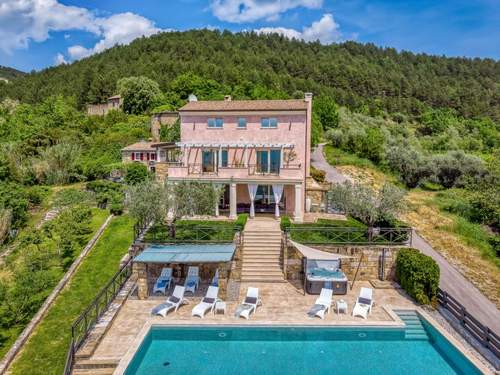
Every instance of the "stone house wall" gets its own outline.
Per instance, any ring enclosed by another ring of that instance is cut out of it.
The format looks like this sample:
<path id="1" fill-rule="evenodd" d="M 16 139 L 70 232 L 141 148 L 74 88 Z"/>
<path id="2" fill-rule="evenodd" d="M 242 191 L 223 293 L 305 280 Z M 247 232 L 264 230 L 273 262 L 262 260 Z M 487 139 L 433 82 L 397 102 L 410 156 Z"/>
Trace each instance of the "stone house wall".
<path id="1" fill-rule="evenodd" d="M 346 275 L 350 282 L 354 279 L 359 264 L 359 271 L 355 280 L 367 281 L 375 279 L 379 279 L 379 273 L 382 261 L 382 257 L 383 249 L 385 249 L 384 266 L 384 280 L 394 280 L 395 276 L 395 264 L 397 254 L 402 247 L 386 246 L 355 246 L 348 245 L 344 246 L 326 245 L 314 245 L 313 248 L 330 253 L 352 256 L 352 258 L 341 258 L 341 269 Z M 303 255 L 292 245 L 288 244 L 286 273 L 287 279 L 294 280 L 303 279 L 302 262 Z"/>

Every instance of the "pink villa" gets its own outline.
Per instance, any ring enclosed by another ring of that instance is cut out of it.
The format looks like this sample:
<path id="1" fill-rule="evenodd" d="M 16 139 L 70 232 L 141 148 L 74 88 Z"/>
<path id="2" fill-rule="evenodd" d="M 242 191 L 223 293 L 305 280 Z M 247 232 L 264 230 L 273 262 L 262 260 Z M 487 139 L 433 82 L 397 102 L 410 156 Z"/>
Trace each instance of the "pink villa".
<path id="1" fill-rule="evenodd" d="M 188 103 L 179 110 L 181 129 L 181 141 L 176 144 L 180 150 L 179 163 L 168 167 L 168 180 L 189 180 L 223 184 L 226 188 L 219 208 L 229 210 L 229 218 L 235 218 L 240 212 L 249 212 L 251 217 L 260 213 L 288 214 L 297 222 L 302 222 L 306 204 L 306 182 L 310 174 L 310 154 L 312 94 L 305 94 L 305 99 L 283 100 L 233 100 L 227 95 L 223 101 L 199 101 L 192 95 Z"/>

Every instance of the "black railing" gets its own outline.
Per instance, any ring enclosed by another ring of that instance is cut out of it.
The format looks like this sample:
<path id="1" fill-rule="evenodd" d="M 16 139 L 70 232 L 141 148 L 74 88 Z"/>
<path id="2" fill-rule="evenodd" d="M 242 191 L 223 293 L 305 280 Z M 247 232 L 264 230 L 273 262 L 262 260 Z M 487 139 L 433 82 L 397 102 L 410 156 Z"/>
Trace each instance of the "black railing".
<path id="1" fill-rule="evenodd" d="M 500 360 L 500 337 L 488 327 L 479 322 L 476 318 L 467 311 L 465 307 L 452 296 L 446 292 L 438 288 L 438 301 L 441 306 L 449 311 L 451 315 L 459 321 L 462 327 L 476 340 L 481 343 L 484 347 L 488 349 Z"/>
<path id="2" fill-rule="evenodd" d="M 73 367 L 76 351 L 79 349 L 87 337 L 90 331 L 107 310 L 112 302 L 116 297 L 125 283 L 129 278 L 132 272 L 132 258 L 130 258 L 126 264 L 121 268 L 101 290 L 80 316 L 74 322 L 71 327 L 71 339 L 66 360 L 64 375 L 70 375 Z"/>
<path id="3" fill-rule="evenodd" d="M 411 243 L 412 235 L 412 228 L 373 228 L 375 229 L 352 227 L 333 227 L 325 226 L 321 227 L 305 226 L 292 226 L 286 229 L 289 233 L 288 237 L 295 241 L 306 244 L 348 244 L 371 245 L 406 245 Z"/>
<path id="4" fill-rule="evenodd" d="M 151 243 L 229 243 L 233 242 L 236 233 L 241 232 L 241 228 L 234 225 L 177 225 L 170 226 L 166 224 L 155 224 L 149 228 L 144 237 L 144 242 Z"/>

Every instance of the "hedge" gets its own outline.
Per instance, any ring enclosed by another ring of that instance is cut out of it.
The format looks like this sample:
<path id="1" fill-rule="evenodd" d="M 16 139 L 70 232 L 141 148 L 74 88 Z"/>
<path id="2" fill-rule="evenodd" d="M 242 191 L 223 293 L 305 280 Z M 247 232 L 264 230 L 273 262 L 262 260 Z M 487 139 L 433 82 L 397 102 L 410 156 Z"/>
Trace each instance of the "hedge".
<path id="1" fill-rule="evenodd" d="M 403 249 L 398 252 L 396 263 L 396 277 L 402 288 L 420 304 L 435 304 L 437 300 L 437 293 L 440 276 L 440 269 L 434 259 L 421 253 L 415 249 Z"/>

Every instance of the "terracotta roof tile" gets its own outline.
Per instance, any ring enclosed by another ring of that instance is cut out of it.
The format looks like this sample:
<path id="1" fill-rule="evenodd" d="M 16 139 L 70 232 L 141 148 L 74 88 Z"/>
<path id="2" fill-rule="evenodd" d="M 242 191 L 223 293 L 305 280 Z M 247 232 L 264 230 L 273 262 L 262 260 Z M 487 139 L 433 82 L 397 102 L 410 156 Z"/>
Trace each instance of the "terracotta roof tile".
<path id="1" fill-rule="evenodd" d="M 157 143 L 158 142 L 150 142 L 142 141 L 127 146 L 123 148 L 122 147 L 122 151 L 154 151 L 153 145 Z"/>
<path id="2" fill-rule="evenodd" d="M 302 99 L 292 99 L 290 100 L 237 100 L 225 101 L 221 100 L 215 101 L 195 101 L 189 102 L 181 108 L 180 107 L 179 112 L 186 111 L 250 111 L 297 110 L 307 110 L 307 102 Z"/>

